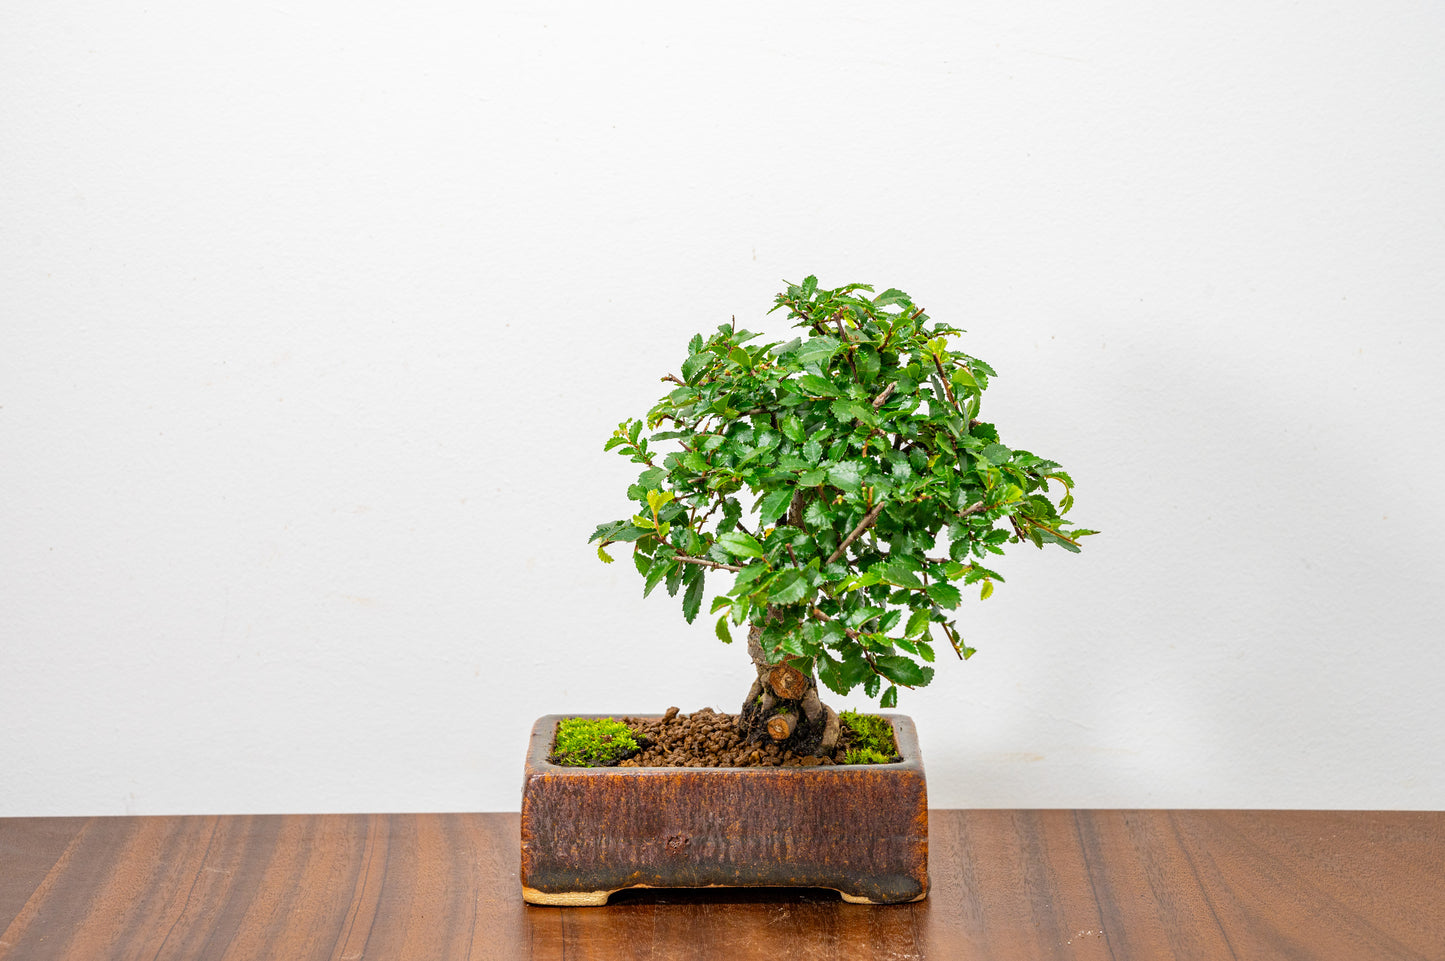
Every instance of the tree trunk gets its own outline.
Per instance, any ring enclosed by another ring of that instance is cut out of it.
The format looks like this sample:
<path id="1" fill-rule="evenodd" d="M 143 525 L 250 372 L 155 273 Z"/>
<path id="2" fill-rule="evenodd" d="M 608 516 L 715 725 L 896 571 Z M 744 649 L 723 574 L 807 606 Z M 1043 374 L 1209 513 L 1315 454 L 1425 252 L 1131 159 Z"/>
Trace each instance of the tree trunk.
<path id="1" fill-rule="evenodd" d="M 837 746 L 839 723 L 836 711 L 821 702 L 815 678 L 799 671 L 785 660 L 774 662 L 767 660 L 760 643 L 761 627 L 751 626 L 748 636 L 748 651 L 756 670 L 756 675 L 739 715 L 739 730 L 746 740 L 754 742 L 772 741 L 798 755 L 831 755 Z"/>

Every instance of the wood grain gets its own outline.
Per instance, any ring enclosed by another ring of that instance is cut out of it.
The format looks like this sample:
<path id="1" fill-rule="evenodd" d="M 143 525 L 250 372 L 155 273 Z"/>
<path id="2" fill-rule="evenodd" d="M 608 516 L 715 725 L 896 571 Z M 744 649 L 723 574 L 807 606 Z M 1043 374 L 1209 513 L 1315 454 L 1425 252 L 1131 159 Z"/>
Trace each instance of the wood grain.
<path id="1" fill-rule="evenodd" d="M 1318 959 L 1322 961 L 1442 961 L 1445 957 L 1445 814 L 1398 812 L 959 811 L 930 811 L 930 898 L 895 906 L 848 906 L 829 893 L 793 890 L 631 891 L 604 908 L 537 908 L 520 902 L 517 814 L 461 814 L 38 819 L 0 819 L 0 961 L 147 959 L 335 961 L 374 959 L 825 959 Z"/>

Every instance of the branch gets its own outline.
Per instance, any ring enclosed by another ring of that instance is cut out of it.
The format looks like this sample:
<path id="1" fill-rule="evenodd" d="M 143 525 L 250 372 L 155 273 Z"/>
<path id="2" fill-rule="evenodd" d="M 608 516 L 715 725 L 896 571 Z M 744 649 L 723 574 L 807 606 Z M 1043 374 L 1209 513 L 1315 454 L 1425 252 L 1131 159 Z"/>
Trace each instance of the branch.
<path id="1" fill-rule="evenodd" d="M 1026 522 L 1033 527 L 1041 529 L 1060 539 L 1076 546 L 1079 546 L 1076 540 L 1042 523 L 1025 518 Z"/>
<path id="2" fill-rule="evenodd" d="M 897 380 L 888 385 L 882 393 L 878 397 L 873 400 L 872 405 L 875 410 L 879 409 L 883 403 L 885 403 L 898 386 Z"/>
<path id="3" fill-rule="evenodd" d="M 848 627 L 840 621 L 840 625 L 846 636 L 859 645 L 863 655 L 873 673 L 879 676 L 883 677 L 877 666 L 872 654 L 867 648 L 858 632 Z M 815 606 L 811 610 L 811 615 L 825 622 L 836 620 Z"/>
<path id="4" fill-rule="evenodd" d="M 986 509 L 985 501 L 980 501 L 972 504 L 960 511 L 955 511 L 956 516 L 965 520 L 968 516 Z"/>
<path id="5" fill-rule="evenodd" d="M 862 520 L 839 546 L 828 559 L 826 563 L 831 564 L 838 560 L 856 539 L 875 522 L 886 502 L 880 501 Z"/>
<path id="6" fill-rule="evenodd" d="M 951 383 L 944 371 L 938 357 L 935 353 L 933 356 L 940 380 L 946 392 L 947 398 L 951 405 L 957 408 L 957 403 Z"/>
<path id="7" fill-rule="evenodd" d="M 834 618 L 822 611 L 817 606 L 811 608 L 811 615 L 816 619 L 826 622 L 834 620 Z M 840 622 L 842 629 L 848 637 L 856 642 L 861 643 L 860 636 L 858 632 L 848 627 Z"/>
<path id="8" fill-rule="evenodd" d="M 940 625 L 959 659 L 964 660 L 966 659 L 961 648 L 960 649 L 958 638 L 956 632 L 947 624 L 945 623 Z"/>
<path id="9" fill-rule="evenodd" d="M 734 572 L 739 572 L 744 569 L 738 566 L 730 565 L 704 558 L 700 558 L 678 554 L 671 559 L 681 562 L 694 564 L 716 569 L 722 569 Z"/>

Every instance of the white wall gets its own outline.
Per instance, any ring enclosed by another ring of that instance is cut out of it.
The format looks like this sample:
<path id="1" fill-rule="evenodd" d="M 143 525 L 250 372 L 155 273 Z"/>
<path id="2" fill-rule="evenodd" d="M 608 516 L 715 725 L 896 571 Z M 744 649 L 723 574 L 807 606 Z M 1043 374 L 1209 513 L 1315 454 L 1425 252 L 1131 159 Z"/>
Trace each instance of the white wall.
<path id="1" fill-rule="evenodd" d="M 902 701 L 919 725 L 935 806 L 1189 806 L 1435 808 L 1445 806 L 1441 441 L 1445 228 L 1445 15 L 1438 4 L 1106 3 L 723 4 L 702 19 L 675 5 L 216 2 L 7 3 L 0 25 L 0 815 L 514 809 L 527 728 L 540 713 L 737 706 L 747 682 L 746 657 L 642 587 L 626 562 L 603 568 L 585 541 L 596 523 L 623 515 L 632 466 L 600 449 L 616 422 L 646 410 L 691 334 L 728 320 L 781 333 L 763 314 L 784 278 L 902 286 L 1001 372 L 983 408 L 1012 442 L 1063 461 L 1079 483 L 1077 516 L 1104 531 L 1080 556 L 1022 550 L 1000 562 L 1008 584 L 964 613 L 978 655 Z"/>

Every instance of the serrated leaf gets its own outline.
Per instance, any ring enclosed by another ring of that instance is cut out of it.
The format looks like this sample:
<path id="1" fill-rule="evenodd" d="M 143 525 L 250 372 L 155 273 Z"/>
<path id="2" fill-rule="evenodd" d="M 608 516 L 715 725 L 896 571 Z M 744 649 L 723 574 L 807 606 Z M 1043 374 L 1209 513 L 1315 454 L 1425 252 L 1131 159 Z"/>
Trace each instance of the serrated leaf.
<path id="1" fill-rule="evenodd" d="M 712 361 L 712 354 L 695 354 L 682 361 L 682 379 L 690 384 L 695 383 L 702 371 L 707 370 Z"/>
<path id="2" fill-rule="evenodd" d="M 897 689 L 894 685 L 890 685 L 884 692 L 880 701 L 880 707 L 885 708 L 893 708 L 897 706 Z"/>
<path id="3" fill-rule="evenodd" d="M 794 355 L 796 363 L 803 367 L 816 367 L 820 369 L 825 369 L 828 363 L 841 345 L 838 339 L 828 335 L 816 335 L 808 338 L 798 349 Z"/>
<path id="4" fill-rule="evenodd" d="M 834 416 L 841 421 L 859 420 L 867 423 L 875 420 L 871 409 L 855 401 L 844 399 L 836 399 L 830 403 L 830 409 Z"/>
<path id="5" fill-rule="evenodd" d="M 855 352 L 854 361 L 860 381 L 866 384 L 871 383 L 876 379 L 881 369 L 881 361 L 878 353 L 873 347 L 864 345 Z"/>
<path id="6" fill-rule="evenodd" d="M 802 451 L 804 458 L 811 464 L 816 464 L 821 460 L 823 451 L 821 444 L 816 437 L 811 437 L 804 443 Z"/>
<path id="7" fill-rule="evenodd" d="M 717 637 L 725 643 L 731 644 L 733 639 L 727 625 L 728 617 L 725 615 L 716 621 L 715 632 Z"/>
<path id="8" fill-rule="evenodd" d="M 814 397 L 834 397 L 838 396 L 836 389 L 830 381 L 815 374 L 808 373 L 800 376 L 797 380 L 798 385 L 803 392 Z"/>
<path id="9" fill-rule="evenodd" d="M 717 613 L 718 611 L 731 606 L 733 602 L 732 598 L 726 595 L 720 595 L 714 598 L 710 609 L 710 613 Z"/>
<path id="10" fill-rule="evenodd" d="M 812 470 L 799 475 L 796 482 L 798 487 L 803 488 L 815 487 L 825 482 L 827 478 L 827 474 L 825 470 Z"/>
<path id="11" fill-rule="evenodd" d="M 1012 452 L 1004 445 L 995 443 L 987 446 L 982 452 L 984 457 L 990 461 L 995 466 L 1006 463 L 1009 459 Z"/>
<path id="12" fill-rule="evenodd" d="M 863 474 L 863 466 L 853 461 L 834 465 L 828 469 L 828 479 L 830 484 L 844 491 L 855 494 L 860 492 Z"/>
<path id="13" fill-rule="evenodd" d="M 889 288 L 876 296 L 873 300 L 874 305 L 880 307 L 896 304 L 905 305 L 911 305 L 911 301 L 908 295 L 902 291 L 895 288 Z"/>
<path id="14" fill-rule="evenodd" d="M 896 560 L 885 560 L 870 566 L 869 572 L 877 575 L 880 581 L 899 587 L 910 588 L 922 588 L 923 584 L 916 574 L 900 561 Z"/>
<path id="15" fill-rule="evenodd" d="M 604 549 L 602 544 L 598 544 L 597 551 L 600 560 L 606 564 L 610 564 L 614 562 L 614 560 Z"/>
<path id="16" fill-rule="evenodd" d="M 980 592 L 980 599 L 985 600 L 990 597 L 994 590 L 994 582 L 990 580 L 985 580 L 982 584 Z"/>
<path id="17" fill-rule="evenodd" d="M 759 507 L 759 517 L 761 524 L 766 525 L 771 523 L 785 513 L 790 505 L 793 497 L 793 492 L 791 488 L 781 488 L 764 496 Z"/>
<path id="18" fill-rule="evenodd" d="M 682 604 L 685 620 L 690 624 L 694 622 L 700 609 L 704 585 L 704 578 L 698 575 L 687 585 Z"/>
<path id="19" fill-rule="evenodd" d="M 648 596 L 657 585 L 665 580 L 673 568 L 674 562 L 666 558 L 657 558 L 652 563 L 647 571 L 644 588 L 644 597 Z"/>
<path id="20" fill-rule="evenodd" d="M 801 571 L 794 569 L 789 569 L 782 572 L 770 585 L 768 599 L 769 605 L 784 605 L 796 603 L 804 598 L 808 590 L 808 584 Z"/>
<path id="21" fill-rule="evenodd" d="M 763 557 L 764 552 L 759 542 L 753 536 L 741 531 L 733 531 L 717 537 L 717 543 L 727 552 L 736 557 L 748 557 L 759 558 Z"/>
<path id="22" fill-rule="evenodd" d="M 926 593 L 939 606 L 947 608 L 956 608 L 961 601 L 961 595 L 957 587 L 951 584 L 936 582 L 927 586 Z"/>
<path id="23" fill-rule="evenodd" d="M 875 677 L 866 661 L 856 650 L 843 657 L 841 661 L 833 659 L 824 653 L 818 657 L 819 677 L 836 693 L 844 695 L 871 677 Z"/>
<path id="24" fill-rule="evenodd" d="M 759 579 L 770 572 L 765 563 L 749 565 L 737 574 L 733 587 L 728 593 L 736 596 L 750 591 L 752 585 Z"/>
<path id="25" fill-rule="evenodd" d="M 910 687 L 926 686 L 932 678 L 933 670 L 919 665 L 911 659 L 902 655 L 876 655 L 874 659 L 875 666 L 882 675 L 895 683 Z"/>
<path id="26" fill-rule="evenodd" d="M 689 469 L 698 473 L 703 473 L 709 470 L 710 466 L 704 456 L 697 451 L 688 451 L 682 458 L 683 465 Z"/>
<path id="27" fill-rule="evenodd" d="M 734 347 L 729 352 L 728 357 L 731 362 L 747 369 L 751 369 L 752 363 L 747 351 L 740 347 Z"/>
<path id="28" fill-rule="evenodd" d="M 808 503 L 803 512 L 803 520 L 809 529 L 816 531 L 827 529 L 831 527 L 831 520 L 822 501 L 818 499 L 813 499 Z"/>
<path id="29" fill-rule="evenodd" d="M 930 611 L 926 608 L 913 611 L 905 628 L 905 637 L 913 638 L 925 632 L 930 622 Z"/>
<path id="30" fill-rule="evenodd" d="M 802 419 L 795 415 L 786 415 L 781 418 L 779 426 L 782 432 L 787 438 L 795 443 L 802 443 L 807 439 Z"/>

